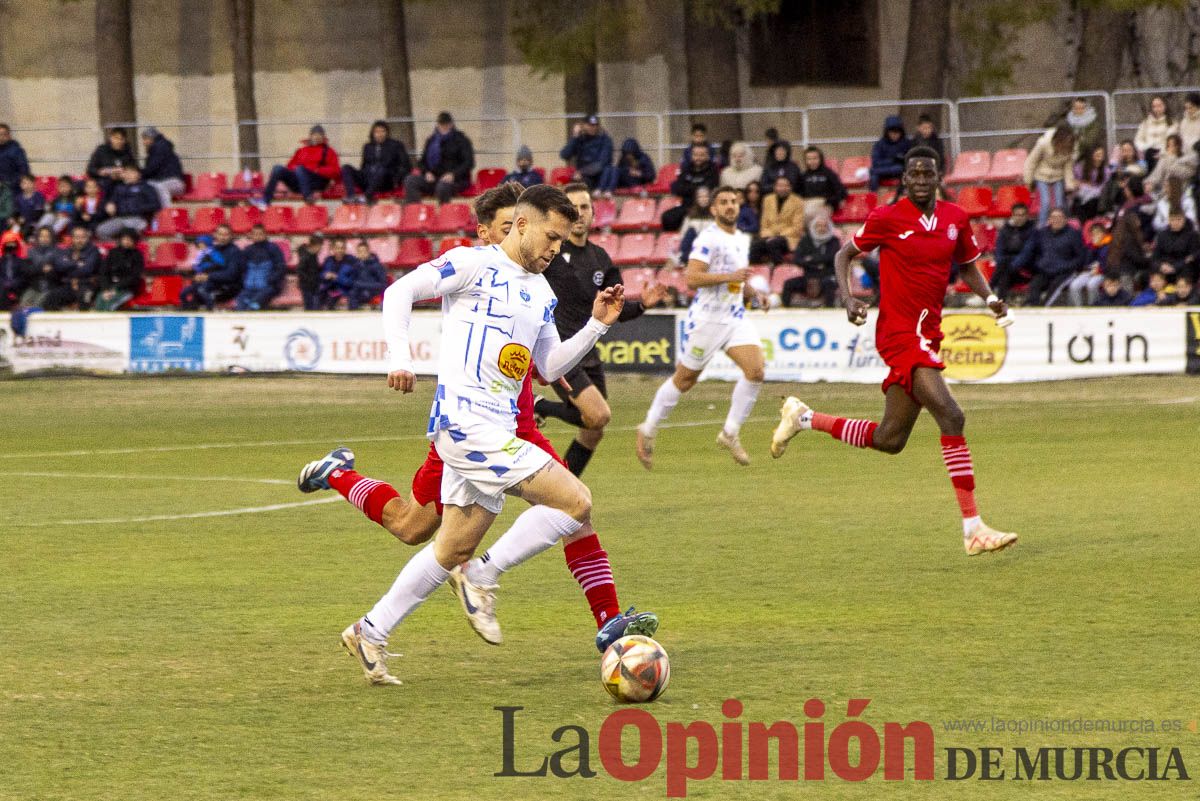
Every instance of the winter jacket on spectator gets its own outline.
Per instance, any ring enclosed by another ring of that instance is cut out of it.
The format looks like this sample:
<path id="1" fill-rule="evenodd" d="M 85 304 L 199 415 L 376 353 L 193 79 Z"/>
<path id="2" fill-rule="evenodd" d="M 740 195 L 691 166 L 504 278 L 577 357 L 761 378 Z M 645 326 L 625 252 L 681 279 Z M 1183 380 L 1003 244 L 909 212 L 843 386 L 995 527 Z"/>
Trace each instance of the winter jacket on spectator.
<path id="1" fill-rule="evenodd" d="M 711 161 L 702 166 L 690 162 L 688 169 L 682 169 L 670 186 L 670 193 L 683 199 L 683 205 L 690 206 L 693 202 L 696 189 L 701 186 L 705 186 L 711 189 L 718 186 L 719 176 L 719 171 L 715 163 Z"/>
<path id="2" fill-rule="evenodd" d="M 560 151 L 560 158 L 574 165 L 576 170 L 583 176 L 597 178 L 604 169 L 612 164 L 614 146 L 611 138 L 605 130 L 599 129 L 594 136 L 582 131 L 578 136 L 572 137 Z"/>
<path id="3" fill-rule="evenodd" d="M 348 259 L 338 271 L 337 284 L 342 291 L 348 293 L 352 291 L 360 293 L 364 296 L 374 297 L 388 287 L 388 278 L 387 271 L 376 256 L 372 254 L 364 260 Z"/>
<path id="4" fill-rule="evenodd" d="M 31 194 L 18 193 L 15 199 L 15 212 L 27 227 L 35 225 L 45 212 L 45 198 L 40 192 L 36 190 Z"/>
<path id="5" fill-rule="evenodd" d="M 502 183 L 507 182 L 515 182 L 526 188 L 544 183 L 543 176 L 531 167 L 526 170 L 516 169 L 508 174 L 503 178 Z"/>
<path id="6" fill-rule="evenodd" d="M 763 164 L 764 176 L 769 171 L 783 163 L 791 160 L 792 146 L 788 140 L 779 139 L 768 145 Z M 775 149 L 782 144 L 786 149 L 786 157 L 781 161 L 776 159 L 775 154 Z"/>
<path id="7" fill-rule="evenodd" d="M 20 257 L 16 251 L 4 253 L 0 258 L 0 309 L 6 310 L 16 305 L 21 295 L 26 290 L 30 270 L 28 261 Z"/>
<path id="8" fill-rule="evenodd" d="M 307 246 L 300 247 L 297 269 L 299 287 L 303 293 L 311 294 L 316 293 L 320 285 L 322 272 L 318 253 L 311 252 Z"/>
<path id="9" fill-rule="evenodd" d="M 804 204 L 796 194 L 789 194 L 782 202 L 774 191 L 763 196 L 759 236 L 763 239 L 783 237 L 788 241 L 788 250 L 794 250 L 803 232 Z"/>
<path id="10" fill-rule="evenodd" d="M 91 285 L 99 274 L 102 260 L 102 256 L 97 246 L 90 242 L 77 252 L 72 246 L 59 251 L 59 270 L 66 281 L 77 281 L 81 284 Z"/>
<path id="11" fill-rule="evenodd" d="M 1079 232 L 1069 225 L 1065 225 L 1056 232 L 1049 226 L 1035 231 L 1013 263 L 1017 269 L 1028 268 L 1051 277 L 1066 275 L 1082 268 L 1087 263 L 1088 251 Z"/>
<path id="12" fill-rule="evenodd" d="M 886 118 L 883 133 L 872 147 L 870 173 L 874 182 L 880 179 L 898 178 L 904 170 L 904 156 L 911 147 L 911 143 L 905 132 L 903 122 L 899 116 L 893 115 Z M 888 133 L 897 129 L 900 133 L 899 139 L 895 141 L 889 138 Z"/>
<path id="13" fill-rule="evenodd" d="M 817 234 L 814 224 L 810 223 L 808 232 L 800 239 L 793 253 L 793 262 L 804 269 L 806 277 L 828 277 L 834 274 L 834 259 L 841 245 L 836 235 L 834 235 L 831 227 L 825 236 Z"/>
<path id="14" fill-rule="evenodd" d="M 203 252 L 195 267 L 195 272 L 206 274 L 209 285 L 215 293 L 230 292 L 240 286 L 244 270 L 242 250 L 231 242 L 223 246 L 213 245 Z"/>
<path id="15" fill-rule="evenodd" d="M 11 139 L 0 147 L 0 183 L 7 184 L 14 192 L 18 188 L 20 178 L 30 172 L 30 168 L 26 154 L 21 145 L 15 140 Z"/>
<path id="16" fill-rule="evenodd" d="M 431 172 L 439 177 L 448 172 L 453 174 L 456 182 L 470 182 L 475 163 L 474 151 L 470 139 L 455 127 L 443 136 L 436 131 L 427 138 L 419 165 L 422 172 Z"/>
<path id="17" fill-rule="evenodd" d="M 743 142 L 735 142 L 730 149 L 730 164 L 721 170 L 719 177 L 720 185 L 730 186 L 736 189 L 743 189 L 750 183 L 761 179 L 763 171 L 762 166 L 757 164 L 752 152 L 747 144 Z"/>
<path id="18" fill-rule="evenodd" d="M 772 148 L 772 152 L 782 144 L 786 149 L 786 158 L 782 160 L 770 159 L 763 167 L 760 180 L 765 192 L 769 192 L 773 189 L 775 181 L 780 177 L 786 177 L 792 185 L 794 192 L 798 187 L 801 174 L 799 167 L 791 158 L 791 147 L 788 142 L 780 141 Z"/>
<path id="19" fill-rule="evenodd" d="M 280 247 L 271 241 L 252 242 L 241 251 L 241 259 L 242 270 L 241 283 L 244 290 L 267 291 L 273 296 L 281 290 L 286 271 L 286 263 Z"/>
<path id="20" fill-rule="evenodd" d="M 327 144 L 316 145 L 306 144 L 296 150 L 286 166 L 293 170 L 298 167 L 303 167 L 310 172 L 331 181 L 338 180 L 342 175 L 337 152 Z"/>
<path id="21" fill-rule="evenodd" d="M 1040 137 L 1027 156 L 1024 167 L 1024 183 L 1031 186 L 1035 181 L 1050 184 L 1060 181 L 1064 181 L 1064 187 L 1067 192 L 1073 192 L 1076 187 L 1075 175 L 1072 165 L 1074 158 L 1074 151 L 1069 150 L 1065 153 L 1056 153 L 1051 140 L 1056 129 L 1051 129 Z"/>
<path id="22" fill-rule="evenodd" d="M 1098 292 L 1096 297 L 1092 305 L 1096 307 L 1121 307 L 1130 306 L 1133 298 L 1127 290 L 1123 287 L 1114 295 L 1110 295 L 1103 291 Z"/>
<path id="23" fill-rule="evenodd" d="M 143 253 L 136 247 L 126 248 L 118 246 L 112 249 L 105 258 L 99 274 L 98 291 L 114 290 L 136 294 L 142 290 L 145 265 Z"/>
<path id="24" fill-rule="evenodd" d="M 623 143 L 617 162 L 618 176 L 618 186 L 635 186 L 649 184 L 655 180 L 656 174 L 656 169 L 652 160 L 642 149 L 639 142 L 634 138 L 627 138 Z M 635 169 L 639 174 L 632 174 Z"/>
<path id="25" fill-rule="evenodd" d="M 1200 255 L 1200 236 L 1191 222 L 1185 220 L 1184 227 L 1177 232 L 1168 228 L 1157 232 L 1152 258 L 1152 262 L 1155 268 L 1164 263 L 1170 264 L 1179 274 L 1194 275 L 1197 267 L 1197 260 Z"/>
<path id="26" fill-rule="evenodd" d="M 822 198 L 831 209 L 836 211 L 846 199 L 847 192 L 838 175 L 826 165 L 823 154 L 821 154 L 819 166 L 813 170 L 806 169 L 799 173 L 799 177 L 796 183 L 796 193 L 803 199 Z"/>
<path id="27" fill-rule="evenodd" d="M 120 150 L 114 149 L 107 141 L 96 147 L 89 160 L 86 169 L 86 174 L 90 177 L 103 181 L 109 180 L 100 174 L 101 169 L 112 167 L 122 167 L 136 163 L 131 151 L 128 146 Z"/>
<path id="28" fill-rule="evenodd" d="M 141 217 L 148 221 L 160 209 L 160 199 L 156 190 L 144 181 L 139 181 L 133 184 L 120 183 L 111 190 L 109 201 L 115 205 L 116 209 L 115 217 Z"/>
<path id="29" fill-rule="evenodd" d="M 1096 110 L 1091 104 L 1087 104 L 1082 114 L 1076 114 L 1073 109 L 1066 114 L 1065 121 L 1075 135 L 1077 153 L 1086 153 L 1099 144 L 1103 144 L 1103 135 Z"/>
<path id="30" fill-rule="evenodd" d="M 1200 110 L 1194 116 L 1190 116 L 1186 110 L 1178 122 L 1178 127 L 1177 131 L 1181 138 L 1182 142 L 1182 152 L 1186 154 L 1190 152 L 1195 144 L 1200 141 Z"/>
<path id="31" fill-rule="evenodd" d="M 1166 116 L 1160 117 L 1149 115 L 1139 124 L 1134 141 L 1135 146 L 1139 152 L 1144 154 L 1147 150 L 1154 149 L 1161 151 L 1165 148 L 1167 136 L 1177 131 L 1177 125 L 1169 121 Z"/>
<path id="32" fill-rule="evenodd" d="M 0 183 L 0 227 L 16 213 L 14 199 L 14 194 L 7 184 Z"/>
<path id="33" fill-rule="evenodd" d="M 92 198 L 82 195 L 77 200 L 72 222 L 72 226 L 81 225 L 93 231 L 101 223 L 108 219 L 108 216 L 103 198 L 98 196 Z"/>
<path id="34" fill-rule="evenodd" d="M 181 162 L 175 151 L 173 143 L 160 133 L 154 137 L 147 151 L 144 166 L 142 170 L 142 178 L 146 181 L 159 181 L 173 178 L 183 180 L 184 175 Z"/>
<path id="35" fill-rule="evenodd" d="M 404 144 L 396 139 L 388 137 L 381 144 L 372 140 L 365 143 L 362 150 L 362 172 L 369 176 L 375 174 L 388 176 L 397 187 L 412 170 L 411 159 Z"/>
<path id="36" fill-rule="evenodd" d="M 319 292 L 325 293 L 335 290 L 341 290 L 343 280 L 347 286 L 352 286 L 354 277 L 359 269 L 359 262 L 356 257 L 347 253 L 339 260 L 332 254 L 327 256 L 322 263 Z M 332 278 L 327 278 L 326 275 L 332 275 Z"/>
<path id="37" fill-rule="evenodd" d="M 34 244 L 29 247 L 27 252 L 28 270 L 27 287 L 41 293 L 47 292 L 62 285 L 66 272 L 60 258 L 60 250 L 53 245 L 40 245 Z"/>
<path id="38" fill-rule="evenodd" d="M 715 143 L 709 143 L 709 154 L 710 162 L 716 164 L 720 169 L 721 165 L 721 150 L 719 145 Z M 691 164 L 692 159 L 691 146 L 690 144 L 684 148 L 680 163 L 681 169 L 684 169 Z"/>
<path id="39" fill-rule="evenodd" d="M 760 221 L 759 214 L 751 204 L 744 202 L 740 208 L 736 223 L 737 230 L 752 234 L 758 234 L 760 229 Z"/>

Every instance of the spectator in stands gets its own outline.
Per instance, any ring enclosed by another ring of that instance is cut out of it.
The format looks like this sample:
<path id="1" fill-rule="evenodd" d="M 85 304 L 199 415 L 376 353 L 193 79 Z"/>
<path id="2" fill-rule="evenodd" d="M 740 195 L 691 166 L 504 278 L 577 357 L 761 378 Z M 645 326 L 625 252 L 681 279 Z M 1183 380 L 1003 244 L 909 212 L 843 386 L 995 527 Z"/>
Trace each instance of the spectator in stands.
<path id="1" fill-rule="evenodd" d="M 1164 145 L 1158 154 L 1156 163 L 1145 181 L 1145 186 L 1148 192 L 1157 197 L 1161 196 L 1165 190 L 1168 178 L 1175 173 L 1176 166 L 1180 161 L 1183 154 L 1181 137 L 1176 133 L 1171 133 L 1165 139 Z M 1186 182 L 1191 177 L 1180 175 L 1181 181 Z"/>
<path id="2" fill-rule="evenodd" d="M 804 229 L 804 205 L 792 191 L 792 184 L 785 176 L 781 175 L 775 179 L 773 191 L 763 199 L 759 237 L 752 241 L 750 249 L 750 263 L 769 261 L 776 266 L 783 261 L 787 253 L 795 249 Z"/>
<path id="3" fill-rule="evenodd" d="M 708 146 L 704 144 L 692 144 L 692 158 L 686 168 L 681 169 L 675 180 L 671 183 L 670 188 L 671 193 L 680 198 L 685 206 L 689 206 L 693 203 L 696 190 L 702 186 L 706 187 L 710 190 L 717 187 L 719 179 L 719 172 L 716 165 L 710 158 L 710 152 Z"/>
<path id="4" fill-rule="evenodd" d="M 766 163 L 763 168 L 760 180 L 764 187 L 774 187 L 777 178 L 786 176 L 795 191 L 799 185 L 801 174 L 799 167 L 791 159 L 791 144 L 785 141 L 781 141 L 773 145 Z"/>
<path id="5" fill-rule="evenodd" d="M 1067 216 L 1063 208 L 1054 208 L 1049 213 L 1047 226 L 1034 232 L 1012 265 L 1017 269 L 1028 268 L 1032 270 L 1033 277 L 1029 284 L 1026 301 L 1027 305 L 1042 305 L 1046 299 L 1056 297 L 1056 290 L 1086 264 L 1088 252 L 1079 232 L 1067 224 Z"/>
<path id="6" fill-rule="evenodd" d="M 7 185 L 12 192 L 18 191 L 20 177 L 30 172 L 29 163 L 25 152 L 19 142 L 12 138 L 11 130 L 8 124 L 0 123 L 0 183 Z"/>
<path id="7" fill-rule="evenodd" d="M 1151 98 L 1149 112 L 1146 118 L 1139 124 L 1134 141 L 1136 148 L 1142 155 L 1149 170 L 1153 170 L 1161 151 L 1165 148 L 1167 137 L 1177 131 L 1164 96 L 1156 95 Z"/>
<path id="8" fill-rule="evenodd" d="M 1086 268 L 1070 280 L 1067 288 L 1070 306 L 1090 306 L 1098 295 L 1107 263 L 1108 248 L 1111 243 L 1111 238 L 1103 222 L 1095 221 L 1087 227 L 1088 237 L 1087 245 L 1088 251 Z"/>
<path id="9" fill-rule="evenodd" d="M 97 179 L 89 178 L 85 180 L 83 193 L 76 198 L 73 225 L 84 225 L 90 232 L 94 232 L 97 226 L 107 219 L 101 186 Z"/>
<path id="10" fill-rule="evenodd" d="M 144 255 L 138 246 L 138 233 L 131 228 L 122 229 L 117 237 L 117 244 L 105 257 L 99 273 L 97 290 L 94 301 L 94 308 L 99 311 L 116 311 L 143 290 L 143 276 L 145 269 Z"/>
<path id="11" fill-rule="evenodd" d="M 763 170 L 762 166 L 757 164 L 749 146 L 743 142 L 732 143 L 729 156 L 729 165 L 723 168 L 719 175 L 719 185 L 730 186 L 736 189 L 744 189 L 751 182 L 761 180 Z"/>
<path id="12" fill-rule="evenodd" d="M 711 191 L 706 187 L 701 186 L 696 190 L 693 203 L 688 209 L 681 225 L 681 234 L 678 259 L 679 265 L 686 265 L 694 242 L 699 233 L 712 222 L 711 203 Z"/>
<path id="13" fill-rule="evenodd" d="M 312 235 L 299 249 L 297 272 L 298 282 L 306 312 L 319 310 L 318 293 L 321 281 L 321 266 L 319 255 L 323 245 L 323 239 L 318 235 Z"/>
<path id="14" fill-rule="evenodd" d="M 240 278 L 241 290 L 235 299 L 235 309 L 239 311 L 256 311 L 268 308 L 271 302 L 282 290 L 286 269 L 285 259 L 279 246 L 269 240 L 264 226 L 259 223 L 252 226 L 250 234 L 251 242 L 241 252 L 242 274 Z"/>
<path id="15" fill-rule="evenodd" d="M 344 239 L 336 238 L 331 241 L 330 255 L 325 258 L 321 268 L 321 278 L 317 293 L 317 305 L 319 309 L 332 310 L 344 294 L 338 279 L 344 274 L 351 277 L 358 268 L 358 263 L 355 257 L 347 253 L 347 244 Z"/>
<path id="16" fill-rule="evenodd" d="M 613 142 L 608 133 L 602 129 L 596 115 L 590 115 L 584 121 L 576 123 L 572 130 L 572 136 L 560 151 L 560 157 L 570 166 L 574 168 L 573 180 L 585 182 L 593 191 L 598 188 L 603 173 L 613 164 Z"/>
<path id="17" fill-rule="evenodd" d="M 759 233 L 762 204 L 762 189 L 759 181 L 752 181 L 743 190 L 739 212 L 736 224 L 738 230 L 754 235 Z"/>
<path id="18" fill-rule="evenodd" d="M 1179 207 L 1170 211 L 1168 218 L 1168 228 L 1158 232 L 1155 238 L 1152 263 L 1156 269 L 1169 277 L 1183 274 L 1194 277 L 1200 264 L 1200 235 Z"/>
<path id="19" fill-rule="evenodd" d="M 19 307 L 21 297 L 27 288 L 30 269 L 28 261 L 20 255 L 20 241 L 11 237 L 0 249 L 0 311 L 7 311 Z"/>
<path id="20" fill-rule="evenodd" d="M 1133 296 L 1129 304 L 1133 307 L 1137 307 L 1154 305 L 1158 298 L 1158 289 L 1165 286 L 1165 282 L 1160 275 L 1156 283 L 1149 272 L 1139 272 L 1133 276 Z M 1157 283 L 1157 287 L 1153 284 Z"/>
<path id="21" fill-rule="evenodd" d="M 1184 105 L 1184 113 L 1178 123 L 1177 133 L 1180 135 L 1182 143 L 1182 151 L 1186 153 L 1190 152 L 1195 144 L 1200 141 L 1200 92 L 1190 92 L 1185 96 Z"/>
<path id="22" fill-rule="evenodd" d="M 1077 97 L 1072 102 L 1069 110 L 1065 118 L 1065 124 L 1072 130 L 1079 152 L 1089 152 L 1091 148 L 1104 142 L 1104 135 L 1095 107 L 1085 98 Z"/>
<path id="23" fill-rule="evenodd" d="M 169 208 L 172 200 L 183 195 L 186 190 L 183 167 L 172 142 L 151 125 L 141 131 L 141 140 L 146 154 L 142 174 L 143 179 L 158 193 L 160 208 Z"/>
<path id="24" fill-rule="evenodd" d="M 93 151 L 86 168 L 86 175 L 98 182 L 103 197 L 107 198 L 111 189 L 121 181 L 124 168 L 136 162 L 128 143 L 126 132 L 120 128 L 113 128 L 108 130 L 105 142 L 101 144 Z"/>
<path id="25" fill-rule="evenodd" d="M 1036 225 L 1029 217 L 1027 205 L 1016 202 L 1012 207 L 1010 217 L 998 231 L 993 253 L 995 269 L 991 282 L 993 290 L 1001 299 L 1006 299 L 1012 286 L 1028 279 L 1031 275 L 1013 266 L 1015 261 L 1031 237 Z"/>
<path id="26" fill-rule="evenodd" d="M 1136 214 L 1123 214 L 1116 217 L 1112 227 L 1112 241 L 1109 247 L 1105 272 L 1118 274 L 1128 279 L 1146 275 L 1151 267 L 1144 245 L 1144 238 L 1142 226 Z"/>
<path id="27" fill-rule="evenodd" d="M 1088 153 L 1084 153 L 1075 165 L 1076 191 L 1072 202 L 1073 216 L 1083 222 L 1097 215 L 1101 196 L 1109 176 L 1109 167 L 1106 148 L 1099 144 Z"/>
<path id="28" fill-rule="evenodd" d="M 599 188 L 602 193 L 609 195 L 617 188 L 644 186 L 653 182 L 656 175 L 656 169 L 651 159 L 642 149 L 639 142 L 634 138 L 627 138 L 623 143 L 616 164 L 607 168 L 601 176 Z"/>
<path id="29" fill-rule="evenodd" d="M 911 146 L 925 146 L 934 150 L 938 155 L 937 163 L 940 174 L 945 172 L 945 163 L 944 146 L 930 115 L 924 113 L 919 115 L 917 129 L 915 134 L 911 141 Z"/>
<path id="30" fill-rule="evenodd" d="M 1200 305 L 1200 293 L 1197 289 L 1197 283 L 1196 279 L 1189 275 L 1181 274 L 1177 277 L 1175 285 L 1178 303 L 1189 305 Z"/>
<path id="31" fill-rule="evenodd" d="M 834 307 L 837 290 L 837 283 L 834 265 L 834 259 L 840 247 L 833 225 L 828 217 L 819 214 L 810 221 L 806 235 L 800 239 L 793 255 L 793 261 L 804 270 L 803 276 L 790 279 L 784 283 L 781 295 L 785 306 L 793 305 L 795 294 L 800 294 L 808 301 L 808 305 Z"/>
<path id="32" fill-rule="evenodd" d="M 70 176 L 63 175 L 58 178 L 56 185 L 56 196 L 51 202 L 49 207 L 38 222 L 38 227 L 50 227 L 56 236 L 62 233 L 71 223 L 75 214 L 75 194 L 73 181 Z"/>
<path id="33" fill-rule="evenodd" d="M 221 224 L 216 228 L 213 237 L 203 236 L 196 238 L 203 249 L 195 266 L 193 280 L 180 294 L 180 306 L 186 310 L 196 310 L 202 305 L 211 312 L 217 303 L 224 303 L 236 297 L 240 291 L 243 272 L 242 252 L 233 241 L 233 232 L 228 224 Z"/>
<path id="34" fill-rule="evenodd" d="M 141 179 L 140 167 L 134 162 L 123 167 L 123 182 L 114 187 L 104 208 L 108 219 L 96 227 L 96 235 L 102 239 L 112 239 L 125 229 L 131 229 L 138 233 L 145 229 L 154 215 L 159 209 L 159 195 L 150 185 Z"/>
<path id="35" fill-rule="evenodd" d="M 91 240 L 91 231 L 86 225 L 77 225 L 72 228 L 70 245 L 60 255 L 59 270 L 63 277 L 63 285 L 58 289 L 51 292 L 51 296 L 45 300 L 45 308 L 63 308 L 67 307 L 86 308 L 90 306 L 100 271 L 102 256 L 98 248 Z"/>
<path id="36" fill-rule="evenodd" d="M 59 251 L 55 245 L 53 231 L 47 227 L 39 227 L 36 233 L 34 243 L 27 249 L 28 271 L 26 288 L 20 300 L 20 306 L 27 307 L 45 308 L 45 301 L 53 291 L 62 286 L 63 278 L 60 268 Z"/>
<path id="37" fill-rule="evenodd" d="M 31 175 L 25 175 L 20 180 L 20 192 L 16 197 L 14 203 L 14 212 L 22 227 L 23 232 L 27 235 L 31 233 L 35 227 L 45 214 L 45 198 L 37 188 L 36 179 Z"/>
<path id="38" fill-rule="evenodd" d="M 804 170 L 800 173 L 797 183 L 797 193 L 804 204 L 806 220 L 811 220 L 818 216 L 830 216 L 838 210 L 847 197 L 847 192 L 838 175 L 825 164 L 823 152 L 817 146 L 810 146 L 803 152 Z"/>
<path id="39" fill-rule="evenodd" d="M 1064 207 L 1066 203 L 1066 194 L 1075 190 L 1075 181 L 1072 169 L 1076 140 L 1071 128 L 1064 124 L 1046 132 L 1037 142 L 1027 156 L 1024 168 L 1024 182 L 1038 193 L 1040 206 L 1038 220 L 1039 229 L 1046 224 L 1050 209 Z"/>
<path id="40" fill-rule="evenodd" d="M 886 117 L 882 136 L 874 144 L 872 148 L 869 176 L 869 189 L 876 191 L 884 180 L 897 179 L 902 174 L 904 165 L 904 156 L 911 147 L 911 143 L 907 136 L 902 119 L 896 115 Z"/>
<path id="41" fill-rule="evenodd" d="M 356 245 L 356 259 L 350 260 L 340 268 L 337 280 L 339 290 L 346 296 L 349 310 L 357 310 L 364 305 L 368 305 L 388 287 L 388 273 L 378 258 L 371 250 L 367 242 L 363 240 Z"/>
<path id="42" fill-rule="evenodd" d="M 279 182 L 301 195 L 306 203 L 315 203 L 318 194 L 341 175 L 338 153 L 327 143 L 325 129 L 320 125 L 313 125 L 310 130 L 307 142 L 296 150 L 287 165 L 275 165 L 270 173 L 261 201 L 251 201 L 260 208 L 266 208 L 272 201 Z"/>
<path id="43" fill-rule="evenodd" d="M 778 142 L 786 140 L 781 140 L 778 131 L 775 127 L 769 127 L 764 132 L 764 141 L 766 142 L 767 152 L 769 153 Z"/>
<path id="44" fill-rule="evenodd" d="M 421 174 L 409 174 L 404 181 L 406 202 L 412 203 L 421 201 L 422 196 L 433 195 L 439 203 L 449 202 L 452 197 L 467 189 L 471 182 L 471 173 L 475 164 L 473 146 L 470 139 L 456 128 L 452 116 L 443 110 L 437 117 L 435 129 L 427 139 L 418 166 Z"/>
<path id="45" fill-rule="evenodd" d="M 1160 271 L 1151 272 L 1149 283 L 1149 288 L 1155 292 L 1154 305 L 1159 306 L 1173 306 L 1178 304 L 1177 290 L 1174 284 L 1174 276 Z"/>
<path id="46" fill-rule="evenodd" d="M 1145 176 L 1147 172 L 1145 163 L 1139 156 L 1133 140 L 1125 139 L 1119 143 L 1114 156 L 1112 166 L 1115 171 L 1122 171 L 1130 175 Z"/>
<path id="47" fill-rule="evenodd" d="M 1124 287 L 1120 275 L 1116 273 L 1104 273 L 1100 291 L 1091 305 L 1101 307 L 1123 307 L 1131 305 L 1132 296 Z"/>
<path id="48" fill-rule="evenodd" d="M 7 227 L 10 222 L 15 218 L 16 210 L 13 192 L 6 183 L 0 183 L 0 227 Z"/>
<path id="49" fill-rule="evenodd" d="M 377 120 L 372 125 L 367 142 L 362 147 L 361 169 L 356 169 L 349 164 L 342 165 L 341 172 L 347 202 L 358 203 L 373 202 L 376 195 L 396 189 L 411 171 L 412 163 L 404 144 L 391 136 L 390 127 L 386 121 Z"/>
<path id="50" fill-rule="evenodd" d="M 525 188 L 544 183 L 543 176 L 533 168 L 533 156 L 532 151 L 527 145 L 521 145 L 516 155 L 516 165 L 515 170 L 507 174 L 501 182 L 516 182 Z"/>
<path id="51" fill-rule="evenodd" d="M 685 148 L 681 160 L 681 171 L 686 170 L 693 157 L 693 146 L 698 145 L 703 145 L 708 149 L 709 161 L 715 164 L 719 169 L 722 165 L 719 146 L 709 141 L 707 126 L 703 123 L 695 123 L 691 126 L 689 147 Z"/>

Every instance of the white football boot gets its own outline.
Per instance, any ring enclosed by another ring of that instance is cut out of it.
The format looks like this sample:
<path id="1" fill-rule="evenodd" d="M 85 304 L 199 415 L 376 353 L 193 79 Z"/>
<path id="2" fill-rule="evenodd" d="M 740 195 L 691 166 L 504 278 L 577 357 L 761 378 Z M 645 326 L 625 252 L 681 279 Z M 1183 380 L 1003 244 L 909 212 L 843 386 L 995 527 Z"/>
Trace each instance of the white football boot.
<path id="1" fill-rule="evenodd" d="M 502 644 L 502 633 L 495 615 L 495 594 L 496 586 L 484 586 L 471 583 L 461 565 L 456 567 L 449 573 L 448 584 L 458 599 L 472 629 L 486 642 L 493 645 Z"/>
<path id="2" fill-rule="evenodd" d="M 388 652 L 385 645 L 376 645 L 361 635 L 361 621 L 356 621 L 342 632 L 341 639 L 343 646 L 349 654 L 357 659 L 364 672 L 366 678 L 372 685 L 401 685 L 402 681 L 389 673 L 386 662 L 387 658 L 401 655 Z"/>
<path id="3" fill-rule="evenodd" d="M 802 419 L 811 413 L 811 409 L 796 397 L 787 397 L 781 408 L 781 419 L 773 433 L 771 445 L 771 456 L 777 459 L 782 456 L 792 438 L 801 431 L 809 428 Z"/>

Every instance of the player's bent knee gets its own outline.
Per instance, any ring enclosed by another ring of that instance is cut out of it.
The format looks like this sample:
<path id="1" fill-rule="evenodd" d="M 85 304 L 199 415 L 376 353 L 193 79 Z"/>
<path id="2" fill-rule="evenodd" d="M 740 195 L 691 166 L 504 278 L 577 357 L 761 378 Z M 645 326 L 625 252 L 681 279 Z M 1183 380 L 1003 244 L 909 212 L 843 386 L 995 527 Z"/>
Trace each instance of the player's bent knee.
<path id="1" fill-rule="evenodd" d="M 581 415 L 585 428 L 593 430 L 603 429 L 611 420 L 611 411 L 607 407 L 602 410 L 583 412 Z"/>
<path id="2" fill-rule="evenodd" d="M 896 455 L 903 451 L 907 443 L 908 438 L 906 434 L 886 432 L 881 426 L 875 432 L 872 443 L 872 447 L 878 451 L 890 455 Z"/>
<path id="3" fill-rule="evenodd" d="M 957 404 L 953 404 L 939 414 L 939 423 L 942 429 L 942 433 L 955 436 L 961 435 L 965 425 L 965 415 L 961 408 Z"/>
<path id="4" fill-rule="evenodd" d="M 762 383 L 765 379 L 765 368 L 761 365 L 745 369 L 744 372 L 744 377 L 749 381 L 755 383 Z"/>

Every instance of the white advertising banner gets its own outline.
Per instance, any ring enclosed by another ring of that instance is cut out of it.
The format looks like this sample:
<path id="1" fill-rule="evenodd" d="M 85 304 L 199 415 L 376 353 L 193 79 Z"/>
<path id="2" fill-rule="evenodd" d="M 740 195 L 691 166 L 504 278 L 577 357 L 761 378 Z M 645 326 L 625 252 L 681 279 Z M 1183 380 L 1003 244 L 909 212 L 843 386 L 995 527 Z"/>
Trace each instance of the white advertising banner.
<path id="1" fill-rule="evenodd" d="M 1116 309 L 1016 309 L 1012 327 L 1000 328 L 989 313 L 974 311 L 948 311 L 944 317 L 941 355 L 946 364 L 945 376 L 951 381 L 999 383 L 1122 375 L 1185 372 L 1187 339 L 1186 316 L 1183 309 Z M 860 329 L 850 324 L 842 311 L 752 312 L 747 315 L 761 333 L 766 361 L 766 380 L 797 381 L 881 382 L 888 372 L 874 348 L 874 309 L 867 324 Z M 704 373 L 703 378 L 734 380 L 741 372 L 725 355 L 718 355 Z"/>
<path id="2" fill-rule="evenodd" d="M 62 313 L 50 314 L 37 313 L 29 315 L 24 336 L 16 336 L 8 327 L 9 321 L 5 320 L 6 329 L 5 334 L 7 357 L 15 372 L 54 369 L 63 369 L 110 372 L 121 372 L 129 369 L 130 339 L 128 316 L 116 314 Z"/>

